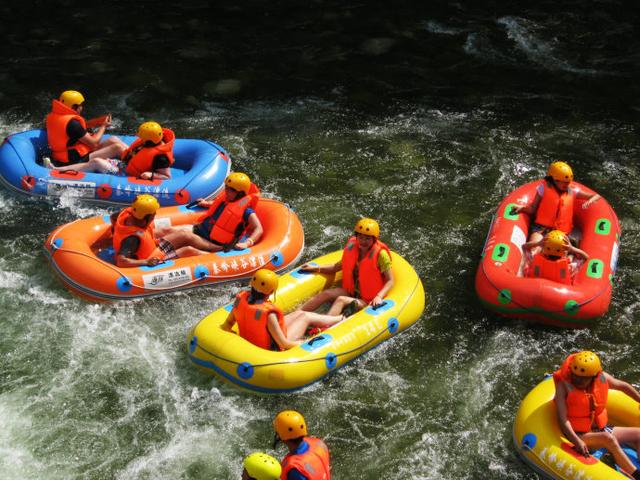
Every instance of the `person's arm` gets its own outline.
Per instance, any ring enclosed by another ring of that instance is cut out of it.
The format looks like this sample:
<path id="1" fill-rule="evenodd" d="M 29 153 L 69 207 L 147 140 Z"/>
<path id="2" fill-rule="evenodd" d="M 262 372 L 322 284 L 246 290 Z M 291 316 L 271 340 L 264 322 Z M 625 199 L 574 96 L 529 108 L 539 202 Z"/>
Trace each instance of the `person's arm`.
<path id="1" fill-rule="evenodd" d="M 342 262 L 340 261 L 330 265 L 322 265 L 314 266 L 307 263 L 303 264 L 300 268 L 301 271 L 305 272 L 327 274 L 332 274 L 337 272 L 342 269 Z"/>
<path id="2" fill-rule="evenodd" d="M 556 384 L 556 392 L 554 400 L 556 408 L 557 417 L 560 428 L 562 432 L 575 447 L 578 452 L 585 456 L 589 456 L 589 450 L 585 442 L 580 439 L 573 429 L 568 419 L 567 414 L 566 397 L 567 393 L 566 388 L 562 381 Z"/>
<path id="3" fill-rule="evenodd" d="M 382 274 L 382 275 L 385 282 L 383 286 L 370 303 L 372 306 L 376 307 L 382 304 L 384 298 L 388 293 L 394 284 L 394 277 L 391 268 Z"/>
<path id="4" fill-rule="evenodd" d="M 116 265 L 119 267 L 153 266 L 155 266 L 162 261 L 158 258 L 154 257 L 147 259 L 138 259 L 134 258 L 140 242 L 139 238 L 135 236 L 129 236 L 122 241 L 121 247 L 116 259 Z"/>
<path id="5" fill-rule="evenodd" d="M 238 249 L 242 249 L 247 248 L 253 245 L 258 242 L 261 237 L 263 233 L 263 228 L 259 219 L 256 213 L 250 213 L 248 220 L 248 229 L 251 233 L 247 239 L 243 242 L 239 242 L 235 245 Z"/>
<path id="6" fill-rule="evenodd" d="M 236 322 L 235 316 L 234 315 L 232 310 L 227 317 L 224 323 L 221 325 L 221 329 L 225 331 L 235 333 L 232 329 Z"/>
<path id="7" fill-rule="evenodd" d="M 630 384 L 624 381 L 615 378 L 608 373 L 604 372 L 604 374 L 609 384 L 610 388 L 621 391 L 636 401 L 640 403 L 640 393 Z"/>
<path id="8" fill-rule="evenodd" d="M 150 180 L 159 179 L 163 180 L 171 178 L 170 166 L 170 162 L 168 157 L 164 154 L 159 154 L 154 157 L 152 164 L 152 168 L 151 171 L 147 171 L 140 174 L 140 179 L 146 179 Z"/>
<path id="9" fill-rule="evenodd" d="M 287 350 L 292 348 L 304 342 L 300 340 L 295 341 L 291 341 L 285 337 L 283 332 L 278 322 L 278 316 L 274 313 L 270 313 L 267 318 L 267 328 L 271 336 L 281 349 Z"/>
<path id="10" fill-rule="evenodd" d="M 522 248 L 527 251 L 537 247 L 542 247 L 543 243 L 543 239 L 538 241 L 530 241 L 523 244 Z"/>
<path id="11" fill-rule="evenodd" d="M 536 195 L 533 201 L 529 204 L 524 205 L 520 205 L 513 207 L 513 213 L 524 213 L 528 215 L 533 216 L 537 210 L 542 197 L 536 191 Z"/>
<path id="12" fill-rule="evenodd" d="M 568 245 L 568 253 L 577 256 L 581 257 L 585 260 L 589 258 L 589 255 L 584 251 L 571 245 Z"/>
<path id="13" fill-rule="evenodd" d="M 598 194 L 582 192 L 583 191 L 579 190 L 576 193 L 576 198 L 579 199 L 585 199 L 587 200 L 583 203 L 582 208 L 586 209 L 590 207 L 590 206 L 601 198 L 602 197 Z"/>
<path id="14" fill-rule="evenodd" d="M 111 125 L 111 115 L 108 115 L 103 123 L 94 134 L 87 132 L 78 141 L 83 143 L 87 145 L 93 149 L 97 149 L 104 134 L 107 128 L 107 127 Z"/>
<path id="15" fill-rule="evenodd" d="M 287 474 L 287 480 L 309 480 L 308 477 L 307 477 L 294 468 L 292 468 Z"/>

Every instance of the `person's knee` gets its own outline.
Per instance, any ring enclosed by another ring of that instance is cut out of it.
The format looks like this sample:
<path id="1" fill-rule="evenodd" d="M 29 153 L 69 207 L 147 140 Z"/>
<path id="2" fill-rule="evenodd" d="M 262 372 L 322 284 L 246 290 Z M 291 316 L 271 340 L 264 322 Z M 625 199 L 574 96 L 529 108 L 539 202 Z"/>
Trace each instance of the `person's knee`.
<path id="1" fill-rule="evenodd" d="M 616 437 L 610 433 L 606 431 L 603 435 L 603 441 L 605 444 L 605 448 L 609 449 L 619 449 L 620 445 Z"/>

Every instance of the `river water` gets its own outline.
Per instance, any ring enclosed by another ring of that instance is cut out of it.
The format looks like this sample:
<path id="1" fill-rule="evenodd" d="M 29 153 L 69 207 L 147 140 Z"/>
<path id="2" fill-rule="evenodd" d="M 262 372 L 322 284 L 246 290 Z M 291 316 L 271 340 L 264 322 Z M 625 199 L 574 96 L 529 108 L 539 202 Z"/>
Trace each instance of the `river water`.
<path id="1" fill-rule="evenodd" d="M 131 134 L 140 122 L 155 119 L 182 137 L 212 139 L 230 151 L 234 170 L 247 172 L 267 195 L 288 202 L 299 214 L 307 235 L 303 261 L 341 247 L 359 216 L 379 218 L 384 241 L 412 262 L 425 284 L 427 309 L 414 327 L 307 390 L 286 396 L 262 397 L 245 394 L 197 371 L 186 358 L 187 329 L 238 291 L 240 283 L 114 305 L 91 305 L 69 294 L 54 277 L 41 251 L 46 235 L 61 223 L 112 211 L 68 197 L 50 201 L 34 200 L 0 190 L 0 479 L 239 479 L 242 457 L 255 450 L 270 450 L 272 416 L 285 407 L 305 413 L 311 432 L 326 439 L 332 452 L 333 476 L 338 479 L 532 479 L 538 477 L 514 453 L 511 429 L 520 399 L 571 351 L 586 348 L 599 352 L 607 369 L 616 376 L 640 384 L 640 260 L 639 129 L 640 19 L 634 1 L 511 2 L 427 2 L 423 3 L 249 1 L 213 7 L 204 1 L 181 4 L 109 2 L 89 6 L 67 0 L 60 2 L 8 2 L 0 6 L 0 136 L 41 126 L 51 99 L 69 87 L 85 93 L 87 115 L 113 112 L 115 133 Z M 611 308 L 594 329 L 577 331 L 543 328 L 503 319 L 483 310 L 474 293 L 474 275 L 493 212 L 501 198 L 518 185 L 543 176 L 549 162 L 559 157 L 572 164 L 577 179 L 605 196 L 622 220 L 622 245 Z"/>

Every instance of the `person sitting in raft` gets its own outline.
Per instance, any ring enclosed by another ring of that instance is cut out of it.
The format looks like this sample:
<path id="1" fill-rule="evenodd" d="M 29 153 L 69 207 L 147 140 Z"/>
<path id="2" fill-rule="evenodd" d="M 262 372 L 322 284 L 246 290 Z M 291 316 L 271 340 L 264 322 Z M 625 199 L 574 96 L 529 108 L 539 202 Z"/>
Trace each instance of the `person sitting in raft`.
<path id="1" fill-rule="evenodd" d="M 607 426 L 608 418 L 606 407 L 609 389 L 620 390 L 636 401 L 640 403 L 640 393 L 628 383 L 617 379 L 602 370 L 600 359 L 592 351 L 584 351 L 568 355 L 560 368 L 553 375 L 556 390 L 555 403 L 558 421 L 562 432 L 573 445 L 577 452 L 588 457 L 590 450 L 605 448 L 613 455 L 616 464 L 635 479 L 640 479 L 640 470 L 636 468 L 622 448 L 621 444 L 632 445 L 640 455 L 640 427 L 615 427 L 611 428 Z"/>
<path id="2" fill-rule="evenodd" d="M 153 221 L 160 204 L 156 198 L 148 194 L 142 194 L 135 199 L 131 206 L 119 212 L 114 213 L 111 217 L 113 232 L 113 247 L 115 251 L 116 265 L 120 267 L 153 266 L 171 258 L 194 256 L 198 254 L 196 250 L 186 244 L 186 237 L 179 232 L 167 235 L 162 238 L 156 238 Z"/>
<path id="3" fill-rule="evenodd" d="M 45 167 L 50 168 L 54 166 L 76 165 L 85 163 L 94 158 L 109 157 L 117 157 L 127 149 L 127 145 L 116 136 L 111 136 L 103 141 L 103 136 L 107 127 L 111 126 L 111 115 L 106 115 L 98 129 L 95 133 L 90 133 L 87 128 L 87 122 L 81 114 L 83 110 L 84 98 L 80 92 L 72 90 L 66 90 L 60 95 L 59 100 L 52 100 L 52 109 L 46 118 L 46 126 L 48 141 L 52 158 L 44 160 Z"/>
<path id="4" fill-rule="evenodd" d="M 575 199 L 586 199 L 581 208 L 585 209 L 602 197 L 600 195 L 583 192 L 573 183 L 573 172 L 570 166 L 562 161 L 555 161 L 550 165 L 546 176 L 537 187 L 536 194 L 531 204 L 515 206 L 512 210 L 513 214 L 523 212 L 531 216 L 533 220 L 530 230 L 529 240 L 533 242 L 541 240 L 544 235 L 552 230 L 560 230 L 569 236 L 573 228 L 573 207 Z"/>
<path id="5" fill-rule="evenodd" d="M 571 284 L 578 267 L 577 261 L 572 261 L 577 257 L 584 260 L 588 259 L 588 254 L 582 250 L 572 246 L 567 235 L 563 232 L 559 230 L 553 230 L 545 235 L 543 239 L 537 242 L 528 242 L 523 245 L 523 252 L 530 252 L 533 256 L 527 270 L 527 277 L 544 278 L 566 284 Z"/>
<path id="6" fill-rule="evenodd" d="M 328 447 L 321 439 L 308 435 L 305 418 L 299 412 L 292 410 L 286 410 L 278 413 L 273 422 L 275 433 L 273 449 L 280 440 L 287 446 L 288 452 L 282 461 L 282 479 L 291 480 L 330 480 L 330 456 Z"/>
<path id="7" fill-rule="evenodd" d="M 282 469 L 280 463 L 273 457 L 261 452 L 254 452 L 246 457 L 243 462 L 242 480 L 280 480 Z"/>
<path id="8" fill-rule="evenodd" d="M 173 149 L 175 138 L 174 132 L 168 128 L 164 128 L 156 122 L 150 121 L 140 125 L 137 132 L 138 138 L 120 155 L 121 159 L 91 157 L 87 163 L 62 167 L 52 167 L 61 172 L 72 170 L 124 175 L 149 180 L 159 179 L 163 180 L 171 177 L 170 167 L 174 162 Z"/>
<path id="9" fill-rule="evenodd" d="M 379 225 L 375 220 L 368 218 L 362 218 L 356 223 L 354 235 L 349 238 L 344 249 L 341 261 L 331 265 L 313 266 L 305 263 L 299 270 L 303 272 L 313 272 L 325 274 L 332 274 L 342 270 L 342 287 L 325 290 L 309 300 L 300 309 L 304 311 L 314 311 L 327 301 L 334 301 L 327 314 L 336 315 L 342 313 L 346 306 L 350 306 L 350 315 L 370 305 L 377 307 L 383 303 L 383 299 L 394 285 L 394 279 L 391 266 L 391 256 L 388 247 L 379 240 Z"/>
<path id="10" fill-rule="evenodd" d="M 240 336 L 258 347 L 268 350 L 286 350 L 304 343 L 303 337 L 309 327 L 326 328 L 345 319 L 340 315 L 332 316 L 318 314 L 314 312 L 305 312 L 297 311 L 285 316 L 279 308 L 269 301 L 269 296 L 277 289 L 278 277 L 273 271 L 261 269 L 254 274 L 250 283 L 250 290 L 243 291 L 237 295 L 232 309 L 221 329 L 231 332 L 234 325 L 238 323 L 238 332 Z"/>
<path id="11" fill-rule="evenodd" d="M 255 211 L 260 195 L 259 190 L 245 173 L 235 172 L 228 175 L 225 181 L 225 190 L 212 201 L 200 199 L 196 201 L 198 206 L 209 209 L 199 218 L 199 223 L 191 227 L 174 227 L 169 227 L 163 231 L 163 235 L 181 229 L 187 237 L 187 243 L 204 254 L 218 251 L 235 249 L 242 250 L 253 246 L 262 237 L 263 227 Z M 244 239 L 245 232 L 249 233 L 248 237 Z"/>

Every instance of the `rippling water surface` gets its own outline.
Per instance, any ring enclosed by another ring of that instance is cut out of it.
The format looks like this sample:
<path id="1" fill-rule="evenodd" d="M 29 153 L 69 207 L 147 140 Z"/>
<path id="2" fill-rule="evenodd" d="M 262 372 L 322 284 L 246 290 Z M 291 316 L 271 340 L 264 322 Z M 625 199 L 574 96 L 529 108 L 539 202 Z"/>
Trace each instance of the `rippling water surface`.
<path id="1" fill-rule="evenodd" d="M 598 351 L 612 374 L 640 384 L 640 304 L 638 87 L 639 65 L 638 13 L 625 2 L 524 2 L 427 5 L 323 2 L 246 2 L 214 8 L 201 1 L 181 5 L 106 3 L 91 10 L 69 1 L 56 5 L 2 4 L 2 18 L 11 18 L 0 33 L 0 136 L 40 126 L 51 98 L 67 87 L 84 91 L 89 113 L 114 112 L 116 132 L 131 133 L 142 120 L 154 119 L 174 129 L 179 137 L 210 138 L 231 151 L 234 169 L 249 173 L 267 195 L 290 203 L 300 215 L 306 235 L 305 261 L 342 245 L 359 215 L 380 219 L 384 240 L 412 262 L 425 284 L 428 306 L 415 327 L 305 391 L 275 398 L 247 395 L 200 373 L 187 361 L 185 339 L 189 327 L 241 289 L 238 284 L 113 305 L 90 305 L 70 295 L 54 277 L 41 251 L 45 236 L 59 224 L 111 211 L 70 197 L 45 202 L 0 192 L 0 478 L 54 479 L 239 478 L 241 458 L 253 450 L 270 450 L 271 420 L 277 409 L 296 408 L 305 413 L 313 433 L 325 438 L 332 451 L 334 477 L 338 479 L 529 479 L 537 476 L 514 455 L 511 424 L 521 398 L 571 350 L 589 348 Z M 543 175 L 550 159 L 563 158 L 573 164 L 577 179 L 607 197 L 622 221 L 622 248 L 610 311 L 593 330 L 573 331 L 542 328 L 501 319 L 480 308 L 473 289 L 474 274 L 491 217 L 500 199 L 515 187 Z"/>

